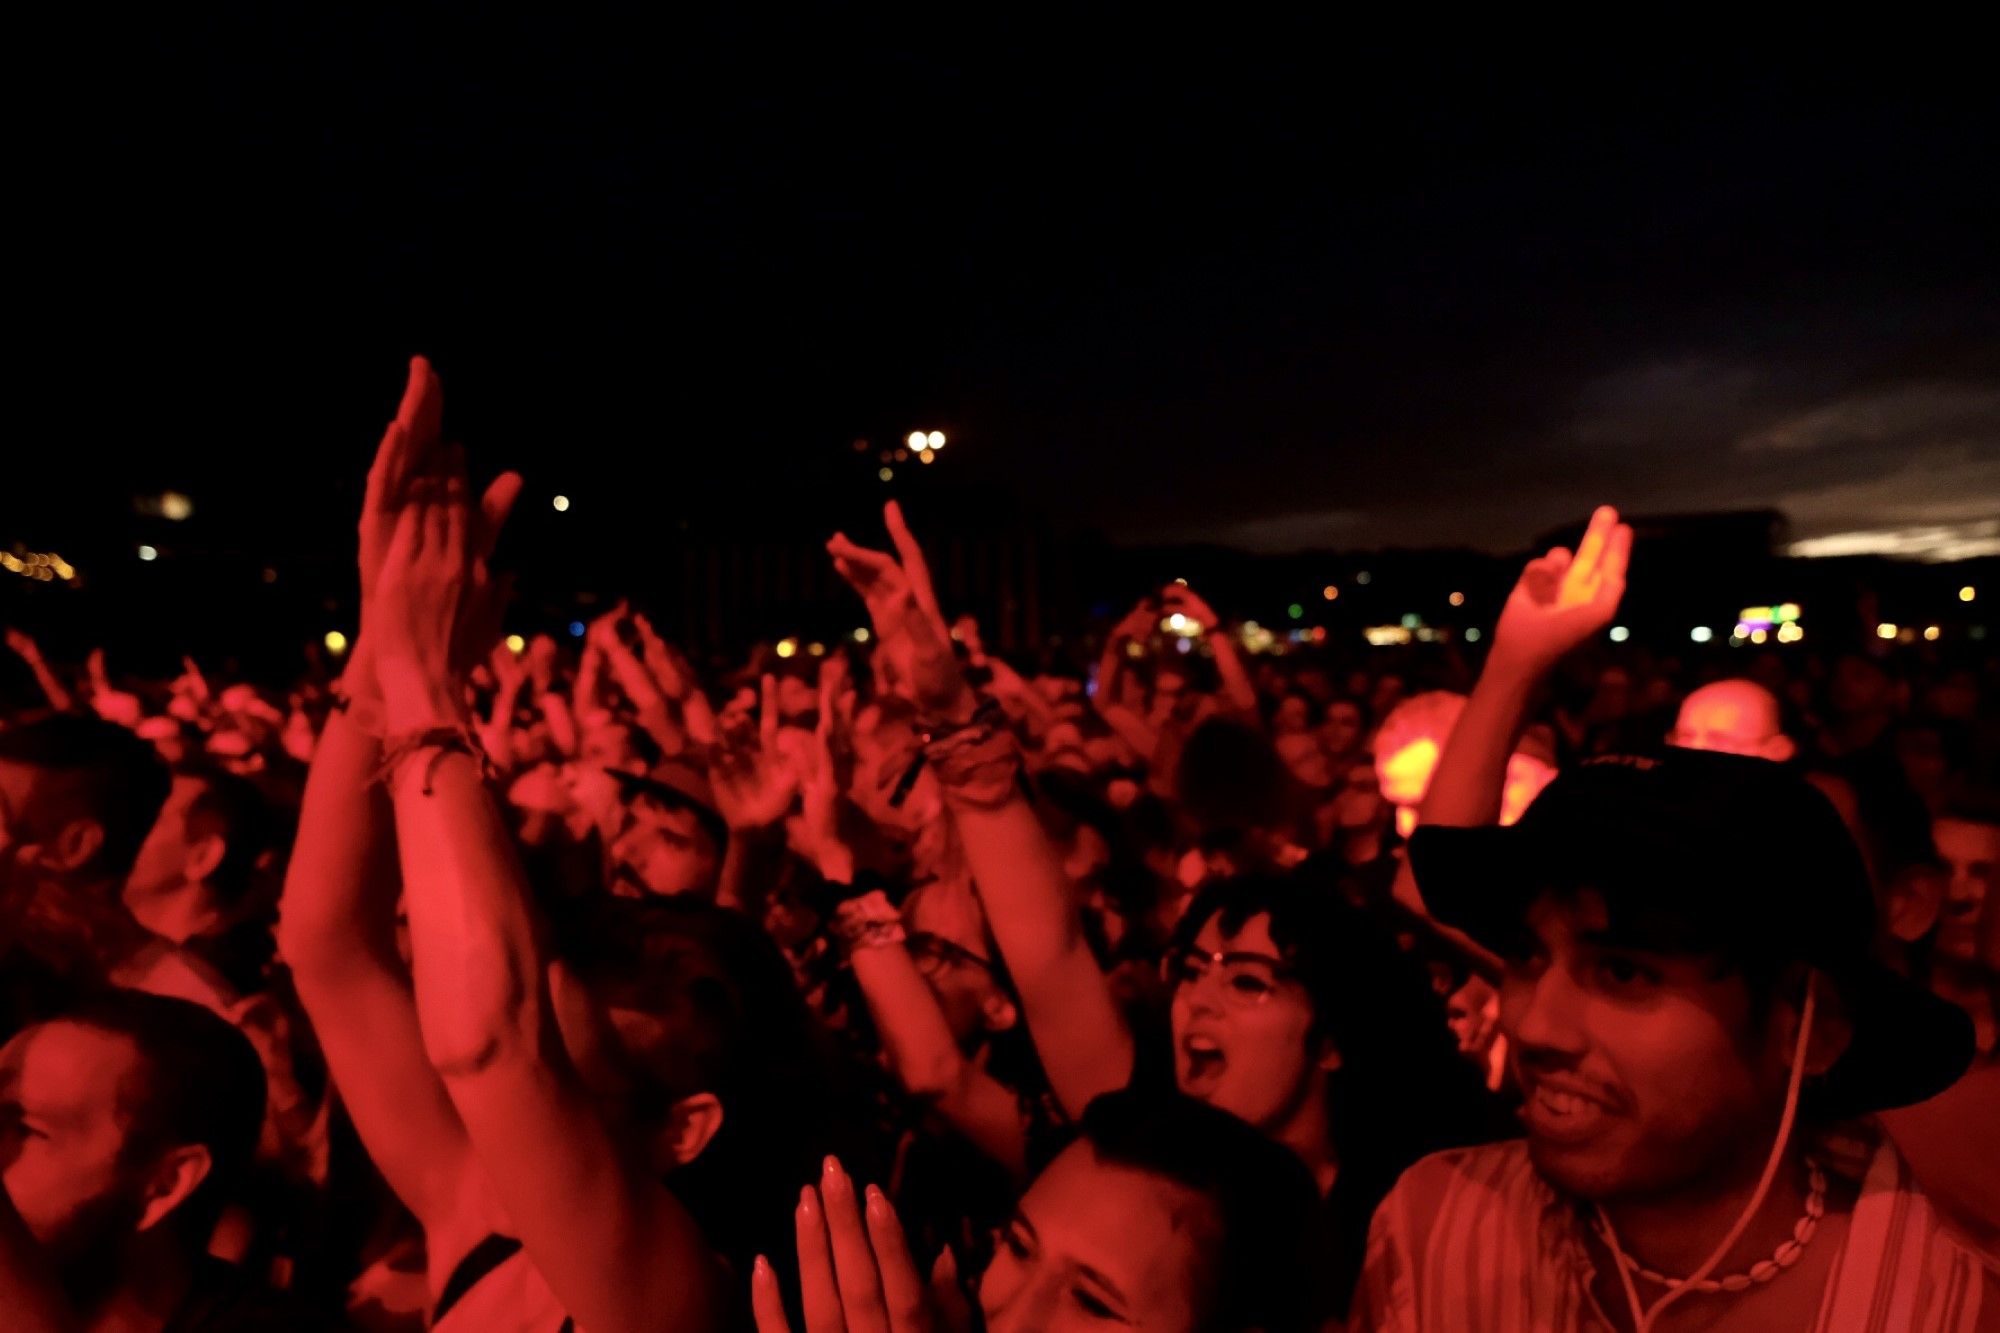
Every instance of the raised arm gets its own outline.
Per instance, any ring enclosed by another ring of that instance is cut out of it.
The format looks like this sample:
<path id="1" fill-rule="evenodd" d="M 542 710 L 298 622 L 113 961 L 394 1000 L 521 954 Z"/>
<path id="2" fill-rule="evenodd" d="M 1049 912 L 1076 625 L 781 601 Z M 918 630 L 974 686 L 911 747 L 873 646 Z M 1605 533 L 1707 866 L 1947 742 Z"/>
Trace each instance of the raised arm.
<path id="1" fill-rule="evenodd" d="M 865 599 L 879 637 L 894 653 L 935 733 L 951 732 L 950 746 L 930 746 L 942 789 L 997 944 L 1015 982 L 1028 1026 L 1052 1087 L 1067 1113 L 1077 1116 L 1093 1097 L 1128 1083 L 1134 1058 L 1131 1036 L 1087 945 L 1079 912 L 1059 858 L 1019 785 L 1019 757 L 1007 732 L 976 712 L 976 700 L 957 669 L 920 550 L 893 501 L 886 509 L 889 531 L 902 559 L 861 548 L 838 534 L 829 545 L 838 569 Z"/>
<path id="2" fill-rule="evenodd" d="M 1494 823 L 1498 819 L 1508 764 L 1536 692 L 1559 659 L 1610 624 L 1624 591 L 1632 534 L 1609 506 L 1597 508 L 1575 555 L 1560 547 L 1528 563 L 1502 611 L 1484 668 L 1444 748 L 1421 810 L 1420 823 L 1462 827 Z M 1407 860 L 1399 871 L 1394 892 L 1398 900 L 1415 911 L 1423 911 L 1421 896 Z"/>
<path id="3" fill-rule="evenodd" d="M 1205 600 L 1184 584 L 1171 584 L 1161 591 L 1163 603 L 1169 611 L 1177 611 L 1195 621 L 1201 628 L 1216 665 L 1224 699 L 1232 711 L 1240 717 L 1253 722 L 1257 720 L 1257 698 L 1255 689 L 1231 635 L 1222 631 L 1220 618 Z"/>
<path id="4" fill-rule="evenodd" d="M 70 711 L 74 706 L 74 698 L 68 689 L 47 663 L 36 640 L 25 631 L 11 627 L 6 633 L 6 643 L 30 669 L 51 707 L 60 712 Z"/>
<path id="5" fill-rule="evenodd" d="M 339 1092 L 365 1147 L 393 1190 L 435 1236 L 464 1205 L 472 1175 L 470 1146 L 441 1081 L 424 1054 L 410 982 L 395 939 L 399 889 L 390 804 L 373 780 L 379 763 L 383 707 L 374 669 L 374 643 L 364 630 L 350 656 L 340 691 L 347 702 L 329 718 L 309 768 L 295 845 L 284 884 L 278 940 Z M 411 482 L 437 440 L 436 384 L 427 364 L 416 362 L 396 421 L 390 425 L 369 475 L 360 531 L 361 581 L 364 607 L 374 599 L 382 557 Z"/>
<path id="6" fill-rule="evenodd" d="M 419 1019 L 425 1050 L 442 1077 L 486 1176 L 538 1272 L 578 1325 L 598 1333 L 632 1330 L 710 1330 L 719 1324 L 712 1255 L 691 1216 L 606 1123 L 568 1056 L 555 1018 L 539 929 L 518 857 L 465 734 L 448 630 L 480 575 L 461 463 L 456 461 L 401 518 L 386 560 L 378 615 L 363 631 L 376 636 L 394 765 L 390 778 L 405 885 Z"/>

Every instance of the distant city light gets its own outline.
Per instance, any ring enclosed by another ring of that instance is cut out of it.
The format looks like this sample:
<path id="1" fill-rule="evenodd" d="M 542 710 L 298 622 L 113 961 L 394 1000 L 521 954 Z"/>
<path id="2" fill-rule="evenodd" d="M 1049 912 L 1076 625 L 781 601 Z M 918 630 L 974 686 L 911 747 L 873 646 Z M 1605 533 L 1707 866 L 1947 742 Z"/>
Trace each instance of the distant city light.
<path id="1" fill-rule="evenodd" d="M 1884 622 L 1877 625 L 1876 632 L 1878 637 L 1885 640 L 1892 640 L 1896 638 L 1898 633 L 1898 628 L 1894 623 Z"/>
<path id="2" fill-rule="evenodd" d="M 586 625 L 581 621 L 571 621 L 568 626 L 568 631 L 572 637 L 580 638 L 584 636 L 586 632 Z"/>
<path id="3" fill-rule="evenodd" d="M 570 507 L 570 499 L 565 495 L 559 494 L 553 497 L 552 504 L 553 508 L 558 512 L 566 512 Z"/>
<path id="4" fill-rule="evenodd" d="M 1609 637 L 1612 642 L 1621 643 L 1628 641 L 1630 637 L 1630 632 L 1628 627 L 1620 625 L 1611 627 Z"/>
<path id="5" fill-rule="evenodd" d="M 1768 635 L 1768 631 L 1761 629 L 1755 629 L 1750 633 L 1749 638 L 1752 643 L 1759 645 L 1763 644 L 1767 641 Z"/>
<path id="6" fill-rule="evenodd" d="M 1959 588 L 1958 597 L 1961 602 L 1970 603 L 1976 599 L 1976 588 L 1970 584 Z"/>
<path id="7" fill-rule="evenodd" d="M 344 654 L 349 646 L 347 636 L 340 631 L 334 630 L 326 633 L 323 641 L 326 648 L 329 652 L 337 656 Z"/>
<path id="8" fill-rule="evenodd" d="M 266 567 L 262 572 L 262 579 L 265 584 L 274 584 L 278 579 L 278 572 L 276 568 L 272 567 Z"/>
<path id="9" fill-rule="evenodd" d="M 943 432 L 934 430 L 929 432 L 926 441 L 930 449 L 935 450 L 941 449 L 945 446 L 946 438 Z"/>
<path id="10" fill-rule="evenodd" d="M 1458 607 L 1463 605 L 1465 601 L 1465 595 L 1461 592 L 1455 592 L 1451 593 L 1448 599 L 1449 604 L 1454 607 Z"/>
<path id="11" fill-rule="evenodd" d="M 1796 643 L 1803 639 L 1803 631 L 1800 625 L 1794 622 L 1788 622 L 1777 627 L 1776 636 L 1779 643 Z"/>
<path id="12" fill-rule="evenodd" d="M 136 549 L 139 560 L 149 562 L 157 559 L 158 553 L 156 549 L 149 545 L 141 545 Z"/>
<path id="13" fill-rule="evenodd" d="M 936 453 L 929 451 L 924 451 L 918 455 L 922 464 L 929 464 L 933 463 L 936 457 Z"/>
<path id="14" fill-rule="evenodd" d="M 1293 603 L 1287 606 L 1287 614 L 1291 619 L 1296 620 L 1302 619 L 1304 613 L 1304 609 L 1302 605 L 1298 603 Z"/>
<path id="15" fill-rule="evenodd" d="M 890 481 L 893 477 L 894 473 L 891 467 L 885 466 L 880 468 L 877 475 L 880 480 L 886 483 Z"/>
<path id="16" fill-rule="evenodd" d="M 1333 601 L 1337 599 L 1339 595 L 1339 589 L 1334 585 L 1329 584 L 1323 588 L 1322 593 L 1323 598 L 1328 601 Z"/>
<path id="17" fill-rule="evenodd" d="M 1693 642 L 1704 644 L 1711 642 L 1714 636 L 1712 628 L 1705 626 L 1697 626 L 1691 630 L 1690 637 Z"/>
<path id="18" fill-rule="evenodd" d="M 865 626 L 854 630 L 851 636 L 854 642 L 862 644 L 869 642 L 870 638 L 870 632 Z"/>
<path id="19" fill-rule="evenodd" d="M 906 441 L 909 448 L 917 450 L 922 450 L 928 447 L 928 435 L 922 431 L 914 431 L 909 434 Z"/>
<path id="20" fill-rule="evenodd" d="M 1938 626 L 1933 625 L 1925 628 L 1923 632 L 1923 637 L 1928 641 L 1936 641 L 1940 636 L 1940 630 Z"/>
<path id="21" fill-rule="evenodd" d="M 1468 643 L 1478 643 L 1482 637 L 1482 632 L 1476 627 L 1467 628 L 1463 636 Z"/>
<path id="22" fill-rule="evenodd" d="M 193 511 L 193 506 L 189 496 L 173 491 L 167 491 L 160 496 L 160 514 L 171 521 L 182 521 L 190 517 Z"/>
<path id="23" fill-rule="evenodd" d="M 1372 582 L 1372 576 L 1370 572 L 1366 571 L 1362 571 L 1356 574 L 1355 580 L 1358 584 L 1366 586 Z"/>
<path id="24" fill-rule="evenodd" d="M 826 647 L 824 643 L 815 641 L 808 644 L 807 649 L 809 655 L 816 658 L 824 656 L 826 651 Z"/>
<path id="25" fill-rule="evenodd" d="M 796 655 L 798 648 L 797 640 L 790 638 L 786 638 L 779 641 L 776 645 L 776 652 L 779 657 L 788 659 Z"/>
<path id="26" fill-rule="evenodd" d="M 518 634 L 514 634 L 506 636 L 505 645 L 512 654 L 518 655 L 524 652 L 526 647 L 526 641 L 524 637 Z"/>

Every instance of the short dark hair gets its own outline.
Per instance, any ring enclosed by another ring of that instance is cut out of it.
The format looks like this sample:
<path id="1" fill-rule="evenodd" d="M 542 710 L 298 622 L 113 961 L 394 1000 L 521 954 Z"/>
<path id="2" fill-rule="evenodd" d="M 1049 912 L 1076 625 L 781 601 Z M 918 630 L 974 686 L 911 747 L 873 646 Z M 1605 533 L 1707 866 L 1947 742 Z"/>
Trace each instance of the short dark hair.
<path id="1" fill-rule="evenodd" d="M 169 793 L 170 780 L 166 766 L 154 747 L 124 728 L 98 718 L 72 714 L 53 714 L 0 731 L 0 760 L 39 770 L 51 778 L 55 787 L 50 802 L 61 810 L 64 820 L 87 815 L 102 825 L 103 845 L 79 873 L 109 878 L 127 874 Z"/>
<path id="2" fill-rule="evenodd" d="M 181 1146 L 197 1145 L 207 1149 L 211 1163 L 208 1175 L 172 1215 L 171 1222 L 189 1245 L 205 1245 L 219 1215 L 239 1187 L 255 1156 L 264 1120 L 267 1091 L 265 1071 L 251 1042 L 230 1023 L 193 1002 L 126 989 L 111 989 L 96 994 L 56 1020 L 128 1038 L 138 1054 L 137 1076 L 120 1089 L 120 1116 L 128 1131 L 124 1154 L 129 1163 Z"/>
<path id="3" fill-rule="evenodd" d="M 281 837 L 277 819 L 263 793 L 250 780 L 224 770 L 203 767 L 184 770 L 180 776 L 200 782 L 201 790 L 185 809 L 185 828 L 188 839 L 219 835 L 224 843 L 224 857 L 209 881 L 222 906 L 232 909 L 243 903 L 258 886 L 258 864 Z"/>
<path id="4" fill-rule="evenodd" d="M 1210 718 L 1191 732 L 1180 754 L 1174 779 L 1183 808 L 1201 831 L 1241 831 L 1286 827 L 1296 812 L 1297 795 L 1291 774 L 1262 730 L 1226 718 Z"/>
<path id="5" fill-rule="evenodd" d="M 1273 1333 L 1319 1327 L 1321 1313 L 1312 1280 L 1320 1235 L 1320 1201 L 1312 1177 L 1296 1155 L 1231 1114 L 1179 1093 L 1124 1089 L 1099 1096 L 1085 1109 L 1080 1134 L 1102 1160 L 1162 1177 L 1200 1196 L 1212 1209 L 1216 1236 L 1200 1248 L 1207 1267 L 1208 1299 L 1196 1327 L 1214 1332 L 1255 1329 Z"/>

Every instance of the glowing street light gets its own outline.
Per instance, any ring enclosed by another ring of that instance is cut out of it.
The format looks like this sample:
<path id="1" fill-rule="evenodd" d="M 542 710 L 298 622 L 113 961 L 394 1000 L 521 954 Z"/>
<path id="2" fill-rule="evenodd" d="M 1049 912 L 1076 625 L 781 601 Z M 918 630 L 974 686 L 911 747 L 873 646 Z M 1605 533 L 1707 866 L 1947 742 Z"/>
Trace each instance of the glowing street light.
<path id="1" fill-rule="evenodd" d="M 1703 644 L 1711 642 L 1714 636 L 1711 628 L 1707 626 L 1696 626 L 1690 632 L 1690 638 L 1694 643 Z"/>
<path id="2" fill-rule="evenodd" d="M 570 507 L 570 499 L 565 495 L 558 494 L 552 498 L 552 506 L 558 512 L 567 512 Z"/>
<path id="3" fill-rule="evenodd" d="M 137 556 L 141 561 L 150 562 L 156 560 L 158 556 L 157 549 L 149 545 L 140 545 L 137 549 Z"/>
<path id="4" fill-rule="evenodd" d="M 1465 595 L 1461 592 L 1454 591 L 1449 596 L 1448 601 L 1451 606 L 1455 607 L 1459 607 L 1463 605 L 1465 601 Z"/>
<path id="5" fill-rule="evenodd" d="M 346 635 L 337 629 L 326 633 L 323 641 L 327 650 L 336 656 L 344 654 L 347 650 L 349 643 Z"/>
<path id="6" fill-rule="evenodd" d="M 1611 627 L 1609 637 L 1612 642 L 1623 643 L 1629 640 L 1630 632 L 1628 627 L 1620 625 Z"/>
<path id="7" fill-rule="evenodd" d="M 1937 641 L 1940 636 L 1940 627 L 1933 625 L 1925 628 L 1923 635 L 1926 641 Z"/>
<path id="8" fill-rule="evenodd" d="M 926 438 L 926 443 L 931 450 L 940 450 L 945 446 L 946 438 L 943 432 L 934 430 L 929 432 Z"/>
<path id="9" fill-rule="evenodd" d="M 505 642 L 507 649 L 512 653 L 518 656 L 526 650 L 526 641 L 524 637 L 518 634 L 513 634 L 506 637 Z"/>
<path id="10" fill-rule="evenodd" d="M 1958 598 L 1961 602 L 1970 603 L 1976 599 L 1976 588 L 1971 585 L 1961 586 L 1958 592 Z"/>
<path id="11" fill-rule="evenodd" d="M 192 502 L 188 496 L 174 491 L 167 491 L 161 495 L 159 503 L 161 515 L 171 521 L 183 521 L 190 517 L 193 511 Z"/>
<path id="12" fill-rule="evenodd" d="M 1876 628 L 1877 636 L 1884 640 L 1894 640 L 1898 634 L 1898 628 L 1894 623 L 1884 622 L 1878 624 Z"/>
<path id="13" fill-rule="evenodd" d="M 776 653 L 780 658 L 789 659 L 796 655 L 798 648 L 797 640 L 788 637 L 779 641 L 776 645 Z"/>
<path id="14" fill-rule="evenodd" d="M 892 467 L 884 466 L 878 470 L 878 478 L 883 482 L 889 482 L 893 477 L 894 473 Z"/>
<path id="15" fill-rule="evenodd" d="M 1324 599 L 1330 602 L 1336 600 L 1340 594 L 1337 586 L 1329 584 L 1322 589 L 1322 595 Z"/>
<path id="16" fill-rule="evenodd" d="M 915 450 L 923 450 L 929 446 L 927 433 L 921 431 L 912 431 L 908 436 L 906 442 L 909 448 Z"/>

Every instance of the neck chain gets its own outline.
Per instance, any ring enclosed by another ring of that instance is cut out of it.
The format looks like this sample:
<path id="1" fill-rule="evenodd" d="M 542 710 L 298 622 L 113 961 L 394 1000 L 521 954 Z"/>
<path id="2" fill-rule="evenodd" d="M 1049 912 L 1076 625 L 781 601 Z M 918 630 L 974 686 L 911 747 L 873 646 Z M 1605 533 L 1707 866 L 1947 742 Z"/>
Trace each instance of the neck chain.
<path id="1" fill-rule="evenodd" d="M 1792 1236 L 1779 1245 L 1771 1257 L 1755 1262 L 1747 1271 L 1720 1278 L 1706 1278 L 1690 1284 L 1647 1268 L 1628 1258 L 1629 1270 L 1637 1277 L 1664 1288 L 1684 1286 L 1695 1293 L 1740 1292 L 1752 1286 L 1768 1283 L 1797 1263 L 1814 1236 L 1825 1211 L 1827 1180 L 1824 1170 L 1818 1161 L 1808 1156 L 1806 1160 L 1809 1188 L 1802 1215 L 1794 1224 Z M 1593 1229 L 1610 1246 L 1603 1222 L 1593 1218 Z"/>

